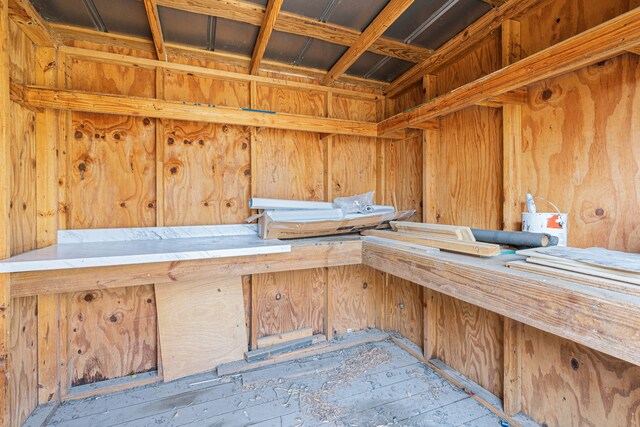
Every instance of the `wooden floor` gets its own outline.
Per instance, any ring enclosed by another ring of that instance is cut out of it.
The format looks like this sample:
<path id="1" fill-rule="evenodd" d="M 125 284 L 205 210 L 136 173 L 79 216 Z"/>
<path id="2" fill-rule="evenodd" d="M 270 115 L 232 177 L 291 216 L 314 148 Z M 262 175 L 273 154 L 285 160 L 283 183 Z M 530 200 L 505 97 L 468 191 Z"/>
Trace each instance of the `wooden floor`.
<path id="1" fill-rule="evenodd" d="M 165 384 L 155 384 L 126 391 L 74 401 L 67 401 L 60 405 L 45 425 L 92 427 L 122 425 L 130 426 L 185 425 L 210 426 L 308 426 L 325 425 L 364 426 L 396 425 L 411 426 L 500 426 L 500 419 L 483 406 L 392 342 L 383 341 L 250 371 L 242 374 L 220 377 L 211 373 L 194 376 Z M 34 419 L 30 419 L 26 424 L 41 425 Z"/>

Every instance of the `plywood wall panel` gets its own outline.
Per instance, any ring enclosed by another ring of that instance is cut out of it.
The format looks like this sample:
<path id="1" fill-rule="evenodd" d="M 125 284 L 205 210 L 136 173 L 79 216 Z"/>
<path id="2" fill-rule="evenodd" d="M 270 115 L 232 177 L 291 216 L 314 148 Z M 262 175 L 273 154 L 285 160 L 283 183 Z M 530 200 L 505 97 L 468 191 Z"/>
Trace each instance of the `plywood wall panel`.
<path id="1" fill-rule="evenodd" d="M 571 246 L 585 247 L 596 246 L 635 252 L 640 250 L 640 218 L 634 214 L 640 201 L 640 146 L 637 141 L 640 125 L 640 57 L 633 55 L 625 55 L 592 66 L 562 77 L 540 83 L 530 87 L 529 103 L 523 109 L 523 189 L 553 202 L 564 212 L 569 212 L 569 242 Z M 541 202 L 541 209 L 550 209 Z"/>
<path id="2" fill-rule="evenodd" d="M 257 133 L 256 144 L 256 162 L 254 162 L 256 187 L 254 193 L 257 197 L 312 200 L 323 200 L 324 192 L 323 150 L 318 134 L 271 129 L 262 129 Z"/>
<path id="3" fill-rule="evenodd" d="M 70 349 L 70 371 L 73 385 L 79 385 L 151 370 L 157 367 L 156 342 L 156 314 L 154 289 L 152 285 L 72 293 L 71 298 L 71 309 L 69 321 Z"/>
<path id="4" fill-rule="evenodd" d="M 277 87 L 261 85 L 257 87 L 257 98 L 254 108 L 262 110 L 273 111 L 284 113 L 297 114 L 320 117 L 326 117 L 325 102 L 325 94 L 318 92 L 314 92 Z"/>
<path id="5" fill-rule="evenodd" d="M 497 314 L 442 294 L 437 294 L 438 301 L 437 352 L 438 358 L 497 396 L 502 396 L 503 384 L 503 366 L 504 362 L 502 346 L 503 340 L 503 318 Z"/>
<path id="6" fill-rule="evenodd" d="M 437 217 L 439 223 L 485 228 L 500 229 L 502 224 L 502 118 L 500 110 L 481 107 L 474 107 L 443 117 L 441 121 L 441 138 L 438 151 L 439 156 L 437 182 Z"/>
<path id="7" fill-rule="evenodd" d="M 11 299 L 10 345 L 9 384 L 10 413 L 11 426 L 20 426 L 26 420 L 38 403 L 37 362 L 37 297 L 24 297 Z"/>
<path id="8" fill-rule="evenodd" d="M 250 106 L 249 99 L 249 83 L 206 78 L 165 70 L 164 75 L 164 98 L 168 100 L 177 101 L 195 102 L 199 103 L 232 107 L 248 108 Z"/>
<path id="9" fill-rule="evenodd" d="M 542 8 L 536 10 L 531 14 L 521 20 L 522 46 L 523 57 L 533 54 L 607 21 L 637 6 L 632 1 L 627 5 L 627 1 L 577 0 L 558 0 L 549 2 Z"/>
<path id="10" fill-rule="evenodd" d="M 332 108 L 332 117 L 342 119 L 369 122 L 377 122 L 377 105 L 378 101 L 372 100 L 357 99 L 336 95 L 331 96 Z"/>
<path id="11" fill-rule="evenodd" d="M 164 196 L 165 222 L 165 226 L 239 223 L 250 215 L 248 204 L 251 176 L 249 131 L 245 127 L 168 120 L 162 122 L 164 133 L 162 144 L 164 144 Z"/>
<path id="12" fill-rule="evenodd" d="M 67 175 L 70 183 L 69 210 L 69 228 L 89 228 L 142 227 L 155 225 L 155 128 L 155 123 L 152 119 L 93 114 L 73 114 L 71 160 L 68 165 Z"/>
<path id="13" fill-rule="evenodd" d="M 412 209 L 417 211 L 411 220 L 420 221 L 422 217 L 422 142 L 420 136 L 402 141 L 389 141 L 385 143 L 386 187 L 385 203 L 390 204 L 397 202 L 397 210 L 405 210 Z"/>
<path id="14" fill-rule="evenodd" d="M 376 287 L 375 270 L 363 265 L 333 267 L 328 269 L 328 278 L 332 291 L 332 325 L 334 334 L 344 334 L 350 329 L 354 331 L 375 327 L 376 315 L 376 295 L 378 291 Z"/>
<path id="15" fill-rule="evenodd" d="M 394 276 L 389 274 L 385 294 L 385 304 L 386 308 L 385 319 L 385 330 L 394 331 L 409 339 L 419 346 L 423 346 L 423 316 L 422 287 L 409 281 Z"/>
<path id="16" fill-rule="evenodd" d="M 550 427 L 563 426 L 633 426 L 640 425 L 640 367 L 628 363 L 577 344 L 530 327 L 525 327 L 524 336 L 522 388 L 523 392 L 523 411 L 539 423 Z"/>
<path id="17" fill-rule="evenodd" d="M 368 138 L 346 137 L 333 137 L 333 143 L 331 160 L 332 174 L 332 194 L 333 198 L 350 196 L 376 190 L 376 147 L 375 140 Z"/>
<path id="18" fill-rule="evenodd" d="M 102 63 L 73 59 L 70 65 L 71 70 L 70 79 L 70 89 L 95 92 L 152 98 L 155 97 L 155 71 L 150 69 Z"/>
<path id="19" fill-rule="evenodd" d="M 325 285 L 323 268 L 253 275 L 253 281 L 254 291 L 256 295 L 257 307 L 252 308 L 257 311 L 258 323 L 257 327 L 258 337 L 276 334 L 306 327 L 312 327 L 315 333 L 322 333 L 324 320 L 323 311 Z"/>

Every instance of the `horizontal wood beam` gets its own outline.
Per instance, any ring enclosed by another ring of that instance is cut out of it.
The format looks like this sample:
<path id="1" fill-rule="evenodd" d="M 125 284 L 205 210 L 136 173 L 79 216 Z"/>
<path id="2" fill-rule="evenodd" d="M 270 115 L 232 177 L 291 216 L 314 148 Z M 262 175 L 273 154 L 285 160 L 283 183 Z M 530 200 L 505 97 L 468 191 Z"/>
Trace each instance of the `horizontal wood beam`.
<path id="1" fill-rule="evenodd" d="M 144 0 L 144 4 L 152 36 L 156 51 L 157 57 L 160 60 L 167 61 L 167 52 L 157 6 L 156 0 Z"/>
<path id="2" fill-rule="evenodd" d="M 498 95 L 479 102 L 475 105 L 495 108 L 499 108 L 506 104 L 509 105 L 523 105 L 527 103 L 528 99 L 528 92 L 527 88 L 521 88 Z"/>
<path id="3" fill-rule="evenodd" d="M 404 12 L 415 0 L 391 0 L 385 7 L 367 27 L 350 47 L 326 74 L 322 81 L 323 84 L 327 85 L 331 84 L 339 77 L 376 41 Z"/>
<path id="4" fill-rule="evenodd" d="M 35 9 L 29 0 L 9 0 L 9 18 L 17 24 L 19 28 L 23 31 L 32 42 L 39 46 L 48 47 L 53 47 L 58 44 L 50 32 L 46 23 L 39 13 Z"/>
<path id="5" fill-rule="evenodd" d="M 413 84 L 419 81 L 423 75 L 432 74 L 440 67 L 458 58 L 475 47 L 478 43 L 483 41 L 492 34 L 500 31 L 501 23 L 509 19 L 515 19 L 541 7 L 552 0 L 510 0 L 498 8 L 492 9 L 460 33 L 434 52 L 430 57 L 413 67 L 396 79 L 383 90 L 386 95 L 392 97 L 407 89 Z"/>
<path id="6" fill-rule="evenodd" d="M 192 75 L 233 81 L 252 82 L 267 86 L 285 87 L 291 89 L 300 90 L 317 91 L 351 98 L 377 100 L 385 98 L 380 94 L 357 91 L 335 87 L 328 87 L 317 84 L 299 82 L 267 77 L 250 75 L 198 66 L 188 65 L 176 62 L 167 62 L 150 59 L 81 48 L 65 46 L 60 46 L 59 51 L 71 58 L 78 58 L 92 61 L 152 69 L 159 68 Z"/>
<path id="7" fill-rule="evenodd" d="M 379 123 L 379 134 L 385 134 L 391 131 L 399 130 L 455 112 L 491 98 L 536 82 L 570 72 L 623 53 L 640 42 L 640 7 L 519 61 L 412 109 L 394 116 Z"/>
<path id="8" fill-rule="evenodd" d="M 239 0 L 158 0 L 159 5 L 189 12 L 224 18 L 257 26 L 261 25 L 266 10 L 263 6 Z M 278 31 L 321 40 L 327 42 L 347 46 L 353 45 L 360 35 L 358 31 L 345 27 L 286 12 L 281 12 L 276 20 L 274 29 Z M 378 38 L 367 50 L 377 54 L 396 58 L 415 63 L 423 61 L 431 54 L 432 50 L 386 38 Z"/>
<path id="9" fill-rule="evenodd" d="M 629 295 L 603 291 L 566 281 L 554 279 L 543 279 L 536 275 L 517 273 L 505 266 L 502 258 L 486 259 L 443 252 L 432 254 L 419 253 L 412 250 L 369 241 L 363 241 L 363 264 L 471 304 L 476 305 L 514 320 L 581 344 L 636 365 L 640 365 L 640 354 L 637 350 L 640 346 L 640 299 Z"/>
<path id="10" fill-rule="evenodd" d="M 200 260 L 156 263 L 140 265 L 131 265 L 58 270 L 55 273 L 44 271 L 11 274 L 11 298 L 111 288 L 194 280 L 221 275 L 245 275 L 347 265 L 362 264 L 362 242 L 358 239 L 337 239 L 333 241 L 310 239 L 299 241 L 291 240 L 292 249 L 290 253 L 283 253 Z"/>
<path id="11" fill-rule="evenodd" d="M 53 33 L 65 44 L 72 45 L 76 42 L 87 42 L 110 46 L 126 48 L 151 53 L 156 51 L 152 42 L 144 38 L 101 32 L 84 28 L 65 25 L 51 24 L 50 27 Z M 170 58 L 176 57 L 238 66 L 248 68 L 251 57 L 221 52 L 215 52 L 197 48 L 193 48 L 178 44 L 166 43 L 167 51 Z M 261 64 L 261 70 L 267 72 L 273 72 L 290 76 L 302 77 L 319 81 L 324 77 L 327 71 L 297 66 L 292 66 L 287 64 L 263 60 Z M 345 75 L 339 79 L 338 83 L 372 89 L 379 91 L 385 84 L 384 82 Z"/>
<path id="12" fill-rule="evenodd" d="M 194 103 L 122 96 L 116 95 L 57 89 L 17 84 L 11 84 L 11 99 L 39 108 L 134 116 L 248 126 L 294 130 L 300 131 L 377 137 L 377 123 L 361 122 L 328 118 L 297 115 L 284 113 L 266 112 L 248 109 L 225 107 Z"/>
<path id="13" fill-rule="evenodd" d="M 266 50 L 270 38 L 277 18 L 284 0 L 269 0 L 259 32 L 253 51 L 248 73 L 255 75 L 260 67 L 260 63 Z"/>
<path id="14" fill-rule="evenodd" d="M 640 55 L 640 46 L 636 46 L 628 50 L 631 53 L 633 53 L 637 55 Z"/>
<path id="15" fill-rule="evenodd" d="M 484 2 L 487 4 L 488 4 L 493 7 L 499 7 L 506 3 L 507 0 L 481 0 Z"/>

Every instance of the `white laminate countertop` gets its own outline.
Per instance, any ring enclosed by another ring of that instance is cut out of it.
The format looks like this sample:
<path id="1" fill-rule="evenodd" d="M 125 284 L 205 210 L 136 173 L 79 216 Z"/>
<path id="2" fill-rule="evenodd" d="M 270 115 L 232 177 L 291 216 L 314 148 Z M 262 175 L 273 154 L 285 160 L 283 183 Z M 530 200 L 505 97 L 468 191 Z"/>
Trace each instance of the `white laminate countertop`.
<path id="1" fill-rule="evenodd" d="M 224 225 L 214 226 L 163 227 L 86 230 L 65 230 L 58 233 L 59 244 L 28 252 L 0 261 L 0 273 L 10 273 L 108 266 L 138 264 L 173 261 L 192 260 L 290 252 L 291 246 L 277 239 L 265 240 L 258 237 L 256 225 Z"/>

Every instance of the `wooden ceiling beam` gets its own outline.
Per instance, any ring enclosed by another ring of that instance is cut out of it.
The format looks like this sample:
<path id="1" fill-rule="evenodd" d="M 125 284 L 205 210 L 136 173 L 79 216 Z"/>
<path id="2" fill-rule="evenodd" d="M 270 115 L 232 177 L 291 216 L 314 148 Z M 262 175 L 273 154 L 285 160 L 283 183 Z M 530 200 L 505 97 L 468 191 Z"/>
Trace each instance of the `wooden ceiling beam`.
<path id="1" fill-rule="evenodd" d="M 361 34 L 356 41 L 343 55 L 326 74 L 322 81 L 326 85 L 331 84 L 340 76 L 377 40 L 402 14 L 415 0 L 391 0 L 387 5 Z"/>
<path id="2" fill-rule="evenodd" d="M 495 8 L 502 6 L 508 0 L 481 0 L 485 3 Z"/>
<path id="3" fill-rule="evenodd" d="M 264 17 L 254 48 L 249 68 L 249 74 L 256 75 L 265 52 L 277 18 L 284 0 L 269 0 Z"/>
<path id="4" fill-rule="evenodd" d="M 261 26 L 265 13 L 265 8 L 259 5 L 239 0 L 190 0 L 186 2 L 182 0 L 158 0 L 159 5 L 193 13 L 208 15 L 250 24 L 256 26 Z M 276 31 L 308 37 L 343 46 L 352 46 L 357 40 L 361 33 L 346 27 L 320 21 L 288 12 L 280 12 L 274 27 Z M 388 38 L 380 37 L 367 50 L 371 52 L 411 62 L 418 63 L 428 58 L 432 50 L 412 45 Z"/>
<path id="5" fill-rule="evenodd" d="M 640 43 L 640 7 L 633 10 L 512 64 L 403 113 L 398 114 L 379 123 L 379 133 L 383 134 L 412 127 L 420 123 L 455 112 L 488 99 L 526 86 L 542 80 L 558 76 L 624 53 Z"/>
<path id="6" fill-rule="evenodd" d="M 64 45 L 73 46 L 79 42 L 86 42 L 153 53 L 155 51 L 153 43 L 146 39 L 130 36 L 101 32 L 84 28 L 57 24 L 51 24 L 50 27 L 55 36 L 59 38 Z M 205 50 L 172 43 L 165 43 L 169 58 L 174 57 L 186 58 L 201 61 L 212 62 L 248 68 L 251 59 L 247 56 Z M 320 81 L 327 71 L 263 60 L 261 64 L 261 71 L 311 79 Z M 351 76 L 342 76 L 337 82 L 349 85 L 371 88 L 378 91 L 384 86 L 384 82 Z"/>
<path id="7" fill-rule="evenodd" d="M 177 101 L 171 101 L 149 98 L 143 98 L 97 93 L 49 88 L 11 83 L 11 98 L 17 102 L 22 102 L 33 107 L 96 113 L 179 120 L 293 130 L 299 131 L 377 137 L 377 123 L 307 116 L 284 113 L 258 111 L 245 108 L 222 107 Z"/>
<path id="8" fill-rule="evenodd" d="M 29 0 L 9 0 L 9 18 L 16 23 L 32 42 L 39 46 L 48 47 L 56 47 L 57 42 L 51 34 L 45 21 L 32 5 Z"/>
<path id="9" fill-rule="evenodd" d="M 499 32 L 502 22 L 511 19 L 516 19 L 543 6 L 553 0 L 508 0 L 505 4 L 488 12 L 460 33 L 434 52 L 430 57 L 413 67 L 389 84 L 384 91 L 387 96 L 392 97 L 404 91 L 420 80 L 423 75 L 432 74 L 440 67 L 458 58 L 495 32 Z"/>
<path id="10" fill-rule="evenodd" d="M 154 44 L 157 56 L 159 60 L 167 61 L 167 49 L 165 43 L 158 11 L 157 3 L 156 0 L 144 0 L 144 4 L 153 39 Z"/>

